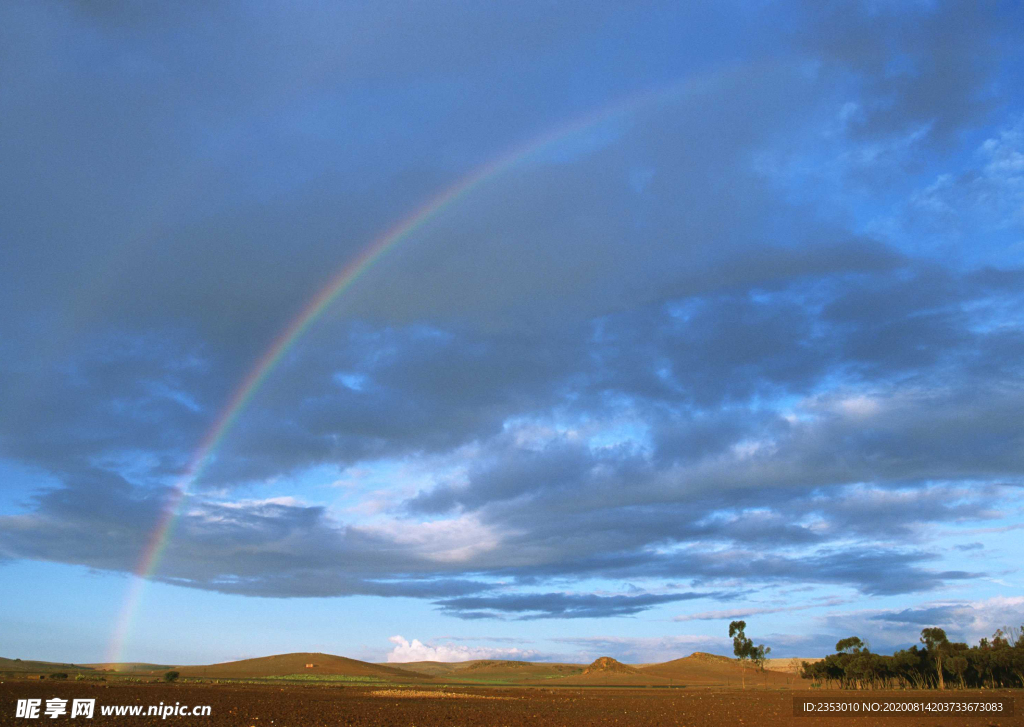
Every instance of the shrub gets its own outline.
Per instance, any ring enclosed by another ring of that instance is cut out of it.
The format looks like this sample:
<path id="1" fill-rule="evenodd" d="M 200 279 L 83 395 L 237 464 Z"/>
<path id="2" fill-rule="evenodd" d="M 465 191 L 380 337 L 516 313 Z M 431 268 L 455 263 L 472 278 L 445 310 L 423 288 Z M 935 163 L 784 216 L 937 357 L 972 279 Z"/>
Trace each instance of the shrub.
<path id="1" fill-rule="evenodd" d="M 179 672 L 175 671 L 169 671 L 164 674 L 164 681 L 169 683 L 177 680 L 179 676 Z"/>
<path id="2" fill-rule="evenodd" d="M 68 678 L 68 673 L 52 673 L 48 676 L 52 679 L 64 680 Z"/>

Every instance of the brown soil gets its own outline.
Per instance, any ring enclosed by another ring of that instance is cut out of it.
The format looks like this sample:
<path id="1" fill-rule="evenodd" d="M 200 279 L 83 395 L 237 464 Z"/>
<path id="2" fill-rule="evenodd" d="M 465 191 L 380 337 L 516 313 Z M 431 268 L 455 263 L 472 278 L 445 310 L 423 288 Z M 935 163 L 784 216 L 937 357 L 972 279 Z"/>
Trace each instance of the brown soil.
<path id="1" fill-rule="evenodd" d="M 1018 698 L 1015 713 L 995 718 L 979 715 L 954 716 L 947 714 L 884 719 L 876 715 L 826 715 L 794 716 L 793 698 L 804 700 L 863 698 L 879 701 L 936 696 L 936 692 L 848 692 L 691 689 L 480 688 L 444 688 L 441 695 L 421 696 L 411 691 L 400 697 L 379 694 L 373 687 L 156 684 L 41 683 L 18 679 L 0 683 L 0 725 L 81 723 L 81 718 L 27 720 L 15 718 L 15 705 L 18 698 L 96 698 L 96 719 L 84 721 L 91 725 L 120 724 L 142 727 L 201 724 L 210 727 L 286 727 L 415 725 L 425 727 L 436 725 L 561 727 L 627 725 L 687 725 L 694 727 L 758 726 L 857 727 L 892 724 L 922 726 L 1024 725 L 1024 703 Z M 211 705 L 211 717 L 125 717 L 102 719 L 98 708 L 103 705 L 160 704 Z M 947 691 L 941 696 L 968 700 L 1017 697 L 1021 691 Z M 425 687 L 415 687 L 415 691 L 431 691 Z"/>

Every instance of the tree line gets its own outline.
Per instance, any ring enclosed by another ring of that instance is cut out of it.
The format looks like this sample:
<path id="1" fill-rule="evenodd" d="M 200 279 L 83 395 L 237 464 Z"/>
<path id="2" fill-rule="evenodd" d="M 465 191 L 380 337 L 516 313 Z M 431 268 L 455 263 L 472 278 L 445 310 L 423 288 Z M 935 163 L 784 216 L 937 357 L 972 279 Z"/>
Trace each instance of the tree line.
<path id="1" fill-rule="evenodd" d="M 872 653 L 861 639 L 853 635 L 836 643 L 836 652 L 815 663 L 802 662 L 801 676 L 818 684 L 847 689 L 902 688 L 924 689 L 967 688 L 1003 688 L 1024 686 L 1024 628 L 1006 627 L 997 630 L 991 639 L 983 638 L 977 646 L 949 641 L 944 630 L 936 627 L 922 629 L 920 640 L 921 645 L 898 651 L 891 656 Z"/>

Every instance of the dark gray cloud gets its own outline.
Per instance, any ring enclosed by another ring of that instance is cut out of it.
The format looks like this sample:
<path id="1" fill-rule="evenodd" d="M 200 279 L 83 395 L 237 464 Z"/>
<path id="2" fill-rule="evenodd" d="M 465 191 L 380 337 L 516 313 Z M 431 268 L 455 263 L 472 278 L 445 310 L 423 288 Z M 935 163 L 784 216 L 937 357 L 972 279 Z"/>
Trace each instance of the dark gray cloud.
<path id="1" fill-rule="evenodd" d="M 814 583 L 848 587 L 869 595 L 888 595 L 918 593 L 940 588 L 946 583 L 976 578 L 985 574 L 976 572 L 929 569 L 921 566 L 937 559 L 937 555 L 918 551 L 857 547 L 822 549 L 806 555 L 794 555 L 737 548 L 718 550 L 691 547 L 671 556 L 658 556 L 642 550 L 590 559 L 569 560 L 559 564 L 547 564 L 524 570 L 534 579 L 571 576 L 575 574 L 618 579 L 644 578 L 663 579 L 690 579 L 694 586 L 708 586 L 718 583 L 778 584 L 783 583 Z"/>
<path id="2" fill-rule="evenodd" d="M 1021 9 L 992 3 L 943 2 L 930 7 L 872 6 L 860 3 L 825 5 L 809 3 L 809 19 L 797 41 L 811 52 L 845 70 L 849 83 L 860 85 L 871 102 L 863 105 L 855 127 L 859 134 L 875 135 L 912 131 L 915 126 L 927 126 L 933 139 L 944 144 L 951 142 L 957 131 L 981 118 L 997 104 L 994 98 L 980 90 L 998 67 L 1001 52 L 979 53 L 975 41 L 981 37 L 987 38 L 991 48 L 1004 50 L 1013 45 L 1015 33 L 1003 23 L 1018 23 Z"/>
<path id="3" fill-rule="evenodd" d="M 1019 9 L 946 2 L 903 9 L 840 6 L 620 8 L 601 4 L 338 4 L 295 13 L 230 1 L 176 12 L 145 4 L 11 4 L 0 10 L 0 86 L 6 118 L 0 145 L 0 271 L 0 454 L 60 482 L 27 493 L 24 508 L 0 516 L 0 555 L 131 572 L 180 472 L 252 366 L 320 288 L 385 230 L 483 164 L 575 119 L 592 119 L 461 195 L 374 264 L 288 351 L 244 410 L 197 481 L 155 577 L 182 586 L 257 596 L 399 595 L 428 599 L 459 618 L 565 618 L 625 615 L 699 595 L 658 592 L 660 580 L 688 580 L 705 588 L 811 583 L 882 596 L 932 591 L 979 576 L 940 558 L 933 525 L 998 520 L 1024 479 L 1021 431 L 1024 273 L 1008 254 L 941 256 L 913 232 L 954 218 L 972 250 L 994 250 L 1019 220 L 1019 115 Z M 311 468 L 437 462 L 437 476 L 395 500 L 387 524 L 300 500 L 267 499 Z M 649 581 L 646 595 L 613 596 L 553 591 L 585 578 Z M 974 151 L 973 170 L 942 178 Z M 498 592 L 499 581 L 544 592 Z"/>
<path id="4" fill-rule="evenodd" d="M 427 598 L 462 595 L 491 589 L 491 584 L 454 575 L 455 569 L 440 567 L 449 574 L 435 572 L 435 564 L 407 545 L 384 539 L 374 533 L 340 527 L 326 515 L 323 507 L 271 501 L 242 501 L 228 504 L 189 499 L 173 528 L 173 536 L 159 556 L 156 578 L 172 584 L 214 591 L 266 597 L 300 597 L 354 595 L 382 595 Z M 3 516 L 4 532 L 0 540 L 0 552 L 18 557 L 65 562 L 102 570 L 137 572 L 151 565 L 141 562 L 166 506 L 165 500 L 110 475 L 98 474 L 95 480 L 38 495 L 38 508 L 30 515 Z"/>
<path id="5" fill-rule="evenodd" d="M 937 625 L 941 626 L 959 622 L 964 614 L 964 606 L 938 606 L 929 608 L 905 609 L 898 612 L 884 612 L 870 617 L 874 620 L 886 621 L 896 623 L 928 626 Z"/>
<path id="6" fill-rule="evenodd" d="M 842 318 L 856 335 L 864 321 L 915 318 L 919 310 L 950 310 L 946 323 L 971 343 L 945 346 L 941 357 L 908 363 L 879 354 L 866 389 L 863 373 L 849 380 L 847 391 L 812 393 L 821 382 L 851 367 L 850 357 L 828 353 L 810 369 L 818 378 L 778 376 L 769 390 L 803 395 L 793 412 L 753 410 L 748 402 L 772 379 L 771 351 L 796 361 L 845 347 L 842 329 L 816 347 L 775 346 L 774 335 L 740 337 L 750 348 L 702 332 L 701 314 L 736 320 L 749 313 L 759 321 L 780 320 L 799 337 L 840 316 L 838 305 L 794 306 L 804 293 L 803 281 L 782 292 L 692 299 L 651 309 L 644 340 L 655 366 L 684 348 L 693 363 L 676 376 L 662 375 L 663 389 L 627 387 L 631 377 L 649 375 L 616 356 L 633 348 L 614 341 L 637 317 L 603 319 L 547 349 L 529 335 L 486 336 L 431 327 L 345 329 L 349 346 L 331 360 L 306 364 L 307 352 L 299 351 L 256 415 L 235 434 L 241 456 L 222 450 L 236 479 L 326 462 L 427 450 L 443 457 L 454 448 L 475 441 L 476 452 L 463 480 L 422 491 L 404 504 L 408 513 L 420 517 L 470 515 L 491 531 L 503 546 L 448 565 L 425 558 L 394 534 L 379 535 L 331 522 L 321 507 L 224 506 L 210 500 L 180 524 L 161 573 L 171 582 L 253 595 L 302 595 L 369 592 L 439 594 L 488 590 L 477 574 L 514 577 L 524 583 L 583 575 L 617 578 L 689 578 L 706 585 L 738 579 L 844 585 L 872 595 L 926 591 L 979 574 L 927 565 L 934 556 L 914 545 L 926 524 L 994 519 L 1005 489 L 1019 481 L 1021 469 L 1018 417 L 1020 393 L 1008 384 L 976 383 L 971 370 L 1013 331 L 976 331 L 994 319 L 985 304 L 1002 289 L 949 275 L 950 284 L 925 296 L 890 297 L 879 307 L 844 306 Z M 73 474 L 103 442 L 103 419 L 83 410 L 76 425 L 86 434 L 80 453 L 64 451 L 66 486 L 38 498 L 33 512 L 14 518 L 5 552 L 117 570 L 132 569 L 122 544 L 136 542 L 138 553 L 158 510 L 162 491 L 107 482 Z M 176 442 L 162 443 L 158 435 L 173 416 L 196 418 L 192 407 L 167 394 L 150 409 L 151 387 L 125 391 L 126 402 L 112 405 L 110 429 L 125 412 L 141 422 L 119 451 L 162 451 L 169 462 L 148 468 L 151 475 L 172 471 Z M 547 410 L 558 405 L 573 427 L 582 413 L 627 417 L 627 439 L 601 448 L 576 435 L 548 432 L 533 444 L 526 424 L 507 427 L 508 418 Z M 131 347 L 73 371 L 94 385 L 114 388 L 122 360 L 136 366 Z M 705 410 L 690 392 L 716 379 L 742 386 L 743 371 L 756 386 L 726 397 L 729 407 Z M 863 285 L 860 271 L 849 285 L 833 280 L 824 301 L 848 300 Z M 5 442 L 12 450 L 52 419 L 24 420 Z M 121 517 L 130 507 L 146 508 L 129 534 Z M 951 370 L 974 386 L 970 392 L 948 386 Z M 278 542 L 297 538 L 307 543 L 294 552 L 282 551 Z M 964 300 L 983 312 L 965 317 Z M 664 545 L 679 549 L 673 556 L 655 554 Z M 696 363 L 719 361 L 698 375 Z M 875 543 L 906 543 L 896 552 Z M 95 539 L 93 532 L 113 533 L 109 541 Z M 76 421 L 65 413 L 58 420 L 65 427 Z M 190 367 L 171 364 L 176 377 Z M 913 370 L 912 387 L 899 380 Z M 465 608 L 477 616 L 497 611 Z M 836 548 L 854 536 L 860 544 Z M 609 392 L 627 403 L 608 403 Z M 391 555 L 374 558 L 374 547 Z"/>
<path id="7" fill-rule="evenodd" d="M 401 532 L 341 525 L 321 507 L 284 501 L 243 501 L 223 503 L 192 497 L 186 503 L 155 577 L 175 584 L 219 592 L 278 597 L 368 594 L 432 597 L 485 593 L 510 578 L 524 585 L 568 578 L 655 579 L 690 579 L 694 584 L 806 582 L 847 586 L 871 595 L 930 591 L 948 582 L 978 577 L 979 573 L 928 568 L 936 556 L 923 551 L 888 547 L 823 547 L 829 540 L 789 536 L 788 529 L 769 529 L 757 537 L 743 537 L 744 531 L 765 528 L 765 519 L 757 516 L 712 527 L 700 523 L 669 529 L 679 510 L 634 520 L 622 519 L 615 528 L 583 513 L 556 533 L 550 520 L 512 535 L 493 525 L 501 547 L 474 544 L 478 534 L 430 533 L 431 548 Z M 74 563 L 104 570 L 135 571 L 165 503 L 149 492 L 109 478 L 41 494 L 33 513 L 4 517 L 0 551 L 8 556 Z M 536 612 L 565 617 L 593 615 L 603 603 L 607 613 L 708 595 L 690 592 L 590 601 L 586 594 L 551 594 L 551 608 L 539 608 L 540 600 L 509 594 L 472 600 L 441 601 L 444 610 L 469 617 L 508 612 Z M 656 554 L 650 547 L 669 542 L 681 544 L 670 554 Z M 787 548 L 810 543 L 818 548 L 802 553 L 787 553 Z M 619 519 L 635 515 L 627 509 L 614 512 Z M 628 535 L 630 528 L 649 528 L 641 535 Z M 708 549 L 715 541 L 728 547 Z"/>

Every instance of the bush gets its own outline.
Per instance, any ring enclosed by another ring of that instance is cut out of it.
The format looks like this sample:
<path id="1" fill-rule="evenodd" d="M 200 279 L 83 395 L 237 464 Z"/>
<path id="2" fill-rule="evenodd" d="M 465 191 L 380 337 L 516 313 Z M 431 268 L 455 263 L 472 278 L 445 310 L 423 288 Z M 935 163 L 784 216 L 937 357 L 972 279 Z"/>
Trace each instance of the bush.
<path id="1" fill-rule="evenodd" d="M 173 682 L 177 680 L 179 676 L 179 672 L 175 671 L 169 671 L 164 674 L 164 681 L 169 683 Z"/>
<path id="2" fill-rule="evenodd" d="M 52 673 L 49 675 L 51 679 L 63 680 L 68 678 L 68 673 Z"/>

